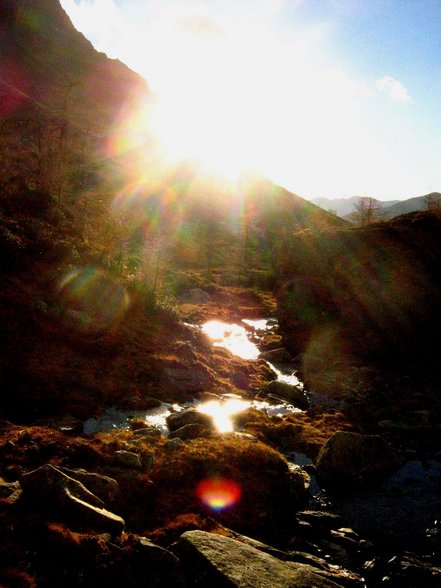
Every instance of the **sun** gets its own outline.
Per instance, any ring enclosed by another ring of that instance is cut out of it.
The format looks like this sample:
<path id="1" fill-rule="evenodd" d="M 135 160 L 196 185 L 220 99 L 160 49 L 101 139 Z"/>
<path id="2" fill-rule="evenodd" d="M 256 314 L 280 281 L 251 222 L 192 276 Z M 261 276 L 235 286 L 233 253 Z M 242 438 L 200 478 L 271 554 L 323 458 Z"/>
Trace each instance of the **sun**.
<path id="1" fill-rule="evenodd" d="M 171 160 L 189 159 L 198 163 L 205 169 L 229 176 L 256 169 L 264 135 L 264 118 L 263 114 L 265 95 L 262 82 L 262 73 L 257 66 L 257 47 L 231 31 L 205 27 L 203 22 L 196 23 L 187 20 L 183 23 L 175 20 L 164 29 L 160 41 L 158 67 L 149 72 L 149 79 L 158 98 L 150 118 L 153 130 Z"/>

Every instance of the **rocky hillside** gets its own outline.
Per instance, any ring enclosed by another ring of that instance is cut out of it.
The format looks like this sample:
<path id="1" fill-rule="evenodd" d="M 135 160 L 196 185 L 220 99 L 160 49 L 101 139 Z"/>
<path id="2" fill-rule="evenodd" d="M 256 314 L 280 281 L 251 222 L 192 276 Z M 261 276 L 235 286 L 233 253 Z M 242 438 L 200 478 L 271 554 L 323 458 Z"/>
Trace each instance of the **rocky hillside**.
<path id="1" fill-rule="evenodd" d="M 277 271 L 279 314 L 286 344 L 293 354 L 308 353 L 330 357 L 339 355 L 356 357 L 364 361 L 381 361 L 386 364 L 416 362 L 436 358 L 436 342 L 441 318 L 440 303 L 441 220 L 437 214 L 418 213 L 364 228 L 344 230 L 316 235 L 307 234 L 292 237 L 279 252 Z"/>

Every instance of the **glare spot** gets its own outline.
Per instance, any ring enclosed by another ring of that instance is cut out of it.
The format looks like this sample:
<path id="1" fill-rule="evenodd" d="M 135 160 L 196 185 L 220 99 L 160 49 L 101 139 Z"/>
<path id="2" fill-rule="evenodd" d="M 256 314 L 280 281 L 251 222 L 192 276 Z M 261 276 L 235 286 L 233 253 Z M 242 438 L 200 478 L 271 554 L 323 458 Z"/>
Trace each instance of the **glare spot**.
<path id="1" fill-rule="evenodd" d="M 212 417 L 217 430 L 222 433 L 233 432 L 234 428 L 231 418 L 234 415 L 244 411 L 251 406 L 251 402 L 238 398 L 229 398 L 225 401 L 219 401 L 215 400 L 206 402 L 199 405 L 196 409 L 201 413 L 206 414 Z"/>
<path id="2" fill-rule="evenodd" d="M 232 480 L 223 478 L 210 478 L 204 480 L 199 483 L 196 489 L 196 493 L 199 499 L 207 506 L 213 510 L 219 512 L 235 505 L 241 497 L 242 491 L 240 485 Z"/>
<path id="3" fill-rule="evenodd" d="M 213 345 L 225 348 L 235 355 L 243 359 L 256 360 L 260 352 L 255 344 L 249 341 L 245 328 L 237 324 L 230 324 L 219 321 L 213 320 L 206 322 L 202 327 L 202 331 L 212 340 Z"/>

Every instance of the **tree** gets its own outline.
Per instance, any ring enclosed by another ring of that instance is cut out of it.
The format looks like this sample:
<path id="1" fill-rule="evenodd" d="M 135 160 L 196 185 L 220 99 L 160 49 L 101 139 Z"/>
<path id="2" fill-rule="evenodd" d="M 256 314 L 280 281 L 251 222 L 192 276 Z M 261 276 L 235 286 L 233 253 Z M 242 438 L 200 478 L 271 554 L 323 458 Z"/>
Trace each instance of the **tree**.
<path id="1" fill-rule="evenodd" d="M 424 202 L 426 210 L 434 213 L 438 213 L 441 212 L 441 195 L 437 193 L 431 193 L 424 196 Z"/>
<path id="2" fill-rule="evenodd" d="M 382 216 L 382 204 L 374 198 L 370 197 L 360 197 L 358 201 L 354 206 L 354 212 L 351 213 L 350 217 L 353 222 L 360 226 L 365 226 L 371 224 L 380 220 Z"/>

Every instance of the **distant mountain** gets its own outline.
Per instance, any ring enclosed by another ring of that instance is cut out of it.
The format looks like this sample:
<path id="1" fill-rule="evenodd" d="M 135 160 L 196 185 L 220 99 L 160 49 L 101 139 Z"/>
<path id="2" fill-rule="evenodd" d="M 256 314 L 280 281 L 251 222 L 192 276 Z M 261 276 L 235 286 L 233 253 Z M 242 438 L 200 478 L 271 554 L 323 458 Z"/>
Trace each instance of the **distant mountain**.
<path id="1" fill-rule="evenodd" d="M 408 213 L 426 210 L 432 206 L 441 206 L 441 193 L 437 192 L 434 192 L 423 196 L 414 197 L 383 208 L 382 213 L 384 218 L 391 219 L 397 216 Z"/>
<path id="2" fill-rule="evenodd" d="M 86 38 L 76 30 L 58 0 L 5 0 L 0 3 L 0 110 L 2 117 L 23 114 L 28 106 L 34 105 L 52 112 L 75 114 L 84 118 L 92 128 L 103 118 L 107 119 L 125 104 L 148 92 L 147 82 L 118 60 L 109 59 L 105 54 L 97 52 Z"/>
<path id="3" fill-rule="evenodd" d="M 315 198 L 310 201 L 326 210 L 335 212 L 340 217 L 345 218 L 355 210 L 355 206 L 362 198 L 366 198 L 368 197 L 356 196 L 346 198 L 340 198 L 332 199 L 321 197 L 323 198 Z M 393 200 L 389 201 L 377 201 L 384 207 L 389 207 L 400 202 L 399 200 Z"/>

